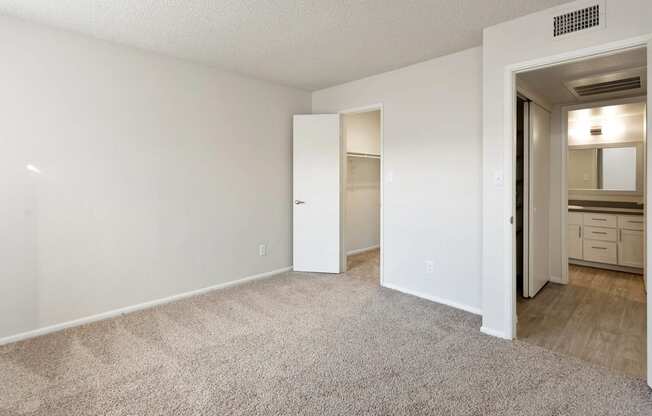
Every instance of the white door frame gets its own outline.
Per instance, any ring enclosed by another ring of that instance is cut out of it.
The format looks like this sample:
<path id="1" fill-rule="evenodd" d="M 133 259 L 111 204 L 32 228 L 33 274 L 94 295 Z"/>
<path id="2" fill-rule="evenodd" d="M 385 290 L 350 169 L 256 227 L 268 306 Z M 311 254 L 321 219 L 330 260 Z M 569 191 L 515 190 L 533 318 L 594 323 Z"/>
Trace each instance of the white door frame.
<path id="1" fill-rule="evenodd" d="M 504 152 L 503 166 L 504 172 L 509 172 L 504 181 L 504 190 L 505 206 L 510 207 L 509 214 L 504 217 L 507 221 L 515 216 L 515 197 L 513 180 L 516 169 L 515 163 L 516 145 L 515 137 L 516 99 L 517 94 L 516 77 L 517 73 L 554 66 L 565 63 L 587 60 L 595 57 L 618 53 L 628 49 L 644 47 L 652 40 L 652 34 L 646 35 L 568 52 L 523 62 L 506 66 L 504 70 L 504 106 L 512 111 L 505 111 L 504 122 L 504 136 L 503 140 Z M 506 292 L 505 303 L 505 338 L 515 339 L 517 322 L 516 311 L 516 301 L 515 226 L 504 227 L 504 241 L 506 245 L 504 264 L 508 265 L 505 270 L 503 284 Z M 652 315 L 649 306 L 652 302 L 652 291 L 648 291 L 648 315 Z M 652 251 L 647 250 L 646 255 L 646 265 L 652 258 Z M 650 192 L 646 192 L 646 205 L 651 202 Z M 646 216 L 646 230 L 652 223 L 647 215 Z M 648 332 L 652 332 L 652 322 L 648 321 Z M 647 152 L 650 153 L 651 146 L 647 146 Z M 651 154 L 646 154 L 646 159 L 651 158 Z M 648 105 L 648 114 L 650 109 Z"/>
<path id="2" fill-rule="evenodd" d="M 560 200 L 561 238 L 561 267 L 562 274 L 560 283 L 565 284 L 569 283 L 568 273 L 569 269 L 566 234 L 567 234 L 568 191 L 567 174 L 568 124 L 568 112 L 581 109 L 641 102 L 646 102 L 646 96 L 638 96 L 629 98 L 604 100 L 571 105 L 561 107 L 561 155 L 560 184 L 561 196 Z M 622 195 L 622 192 L 613 192 L 605 191 L 612 195 Z M 645 196 L 645 178 L 642 185 L 642 192 Z M 647 152 L 647 141 L 644 141 L 644 152 Z M 647 172 L 647 158 L 646 156 L 644 168 Z M 633 195 L 629 191 L 626 195 Z"/>
<path id="3" fill-rule="evenodd" d="M 529 297 L 529 283 L 531 263 L 530 259 L 531 255 L 530 250 L 530 164 L 530 121 L 529 116 L 530 110 L 530 106 L 533 101 L 529 99 L 523 104 L 523 183 L 522 222 L 523 220 L 522 238 L 523 242 L 522 281 L 523 290 L 522 297 Z M 516 227 L 514 227 L 514 234 L 516 239 Z M 514 249 L 516 255 L 517 245 Z M 515 277 L 517 272 L 515 268 Z"/>
<path id="4" fill-rule="evenodd" d="M 380 111 L 380 207 L 380 262 L 379 267 L 380 281 L 380 285 L 383 286 L 384 280 L 384 200 L 384 112 L 382 103 L 378 103 L 371 105 L 346 109 L 338 112 L 339 115 L 361 113 L 376 111 Z M 341 231 L 340 235 L 341 240 L 340 245 L 341 255 L 343 267 L 345 272 L 347 265 L 347 253 L 344 246 L 345 242 L 345 237 L 346 209 L 345 205 L 346 197 L 347 157 L 347 146 L 342 137 L 342 168 L 343 170 L 341 188 Z M 341 127 L 340 132 L 344 131 Z M 342 123 L 343 117 L 340 118 Z"/>

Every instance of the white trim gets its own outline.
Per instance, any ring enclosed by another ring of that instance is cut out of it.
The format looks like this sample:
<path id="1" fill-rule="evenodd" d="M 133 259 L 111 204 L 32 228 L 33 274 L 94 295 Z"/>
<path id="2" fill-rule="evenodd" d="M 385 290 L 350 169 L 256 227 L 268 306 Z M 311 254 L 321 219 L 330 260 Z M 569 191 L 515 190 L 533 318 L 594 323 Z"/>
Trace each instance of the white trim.
<path id="1" fill-rule="evenodd" d="M 468 312 L 477 315 L 482 315 L 482 312 L 480 308 L 474 307 L 438 297 L 407 289 L 401 287 L 393 284 L 382 284 L 383 287 L 401 292 L 410 295 L 425 299 L 430 301 L 448 306 Z"/>
<path id="2" fill-rule="evenodd" d="M 349 256 L 359 254 L 370 251 L 375 250 L 380 248 L 380 245 L 376 245 L 372 246 L 364 248 L 352 250 L 347 252 L 347 256 Z"/>
<path id="3" fill-rule="evenodd" d="M 568 124 L 566 107 L 559 108 L 561 120 L 560 119 L 561 132 L 560 167 L 561 171 L 560 176 L 560 207 L 561 211 L 560 218 L 561 270 L 561 284 L 569 284 L 569 261 L 567 249 L 567 231 L 568 209 L 568 190 L 567 175 L 568 153 L 567 137 L 568 131 Z"/>
<path id="4" fill-rule="evenodd" d="M 652 225 L 650 218 L 649 205 L 652 201 L 652 182 L 648 177 L 648 161 L 652 159 L 652 146 L 648 145 L 651 137 L 648 127 L 648 123 L 652 118 L 652 98 L 648 92 L 646 102 L 645 135 L 645 173 L 644 177 L 645 195 L 644 211 L 645 219 L 644 244 L 645 249 L 644 264 L 644 287 L 647 292 L 646 302 L 647 316 L 646 341 L 647 351 L 647 385 L 652 388 L 652 359 L 649 358 L 652 356 L 652 290 L 648 289 L 648 284 L 647 279 L 649 275 L 648 268 L 652 259 L 652 254 L 650 241 L 651 237 L 648 231 Z M 652 78 L 652 38 L 651 36 L 646 45 L 647 49 L 647 79 Z"/>
<path id="5" fill-rule="evenodd" d="M 601 263 L 588 261 L 577 259 L 569 259 L 569 264 L 596 268 L 617 271 L 626 273 L 644 275 L 644 268 L 639 268 L 627 266 L 623 266 L 615 264 Z"/>
<path id="6" fill-rule="evenodd" d="M 5 337 L 0 339 L 0 346 L 36 337 L 74 327 L 112 318 L 141 310 L 146 309 L 214 291 L 234 286 L 284 273 L 292 270 L 291 266 L 245 277 L 241 279 L 215 285 L 200 289 L 182 293 L 134 305 L 112 310 L 98 314 L 41 328 Z"/>
<path id="7" fill-rule="evenodd" d="M 363 113 L 375 111 L 380 110 L 382 110 L 382 103 L 375 103 L 377 104 L 372 104 L 370 105 L 351 108 L 339 111 L 337 113 L 341 115 L 344 114 L 348 114 Z"/>
<path id="8" fill-rule="evenodd" d="M 382 287 L 384 280 L 384 194 L 384 184 L 385 180 L 384 173 L 384 110 L 382 102 L 380 103 L 337 111 L 339 115 L 346 114 L 361 113 L 375 111 L 380 111 L 380 194 L 380 242 L 379 246 L 380 250 L 379 261 L 379 280 Z M 346 221 L 344 215 L 342 214 L 342 221 Z M 345 238 L 343 233 L 341 233 L 342 240 Z M 344 151 L 346 158 L 346 147 Z M 343 188 L 346 184 L 342 184 Z"/>
<path id="9" fill-rule="evenodd" d="M 513 227 L 509 225 L 509 218 L 515 214 L 513 175 L 515 168 L 514 150 L 513 152 L 515 107 L 517 90 L 516 85 L 516 75 L 521 72 L 550 67 L 570 62 L 584 61 L 596 57 L 619 53 L 629 49 L 647 47 L 647 43 L 652 39 L 652 35 L 650 34 L 576 50 L 514 64 L 508 65 L 504 68 L 503 79 L 504 108 L 503 121 L 503 142 L 504 202 L 503 207 L 510 207 L 508 212 L 503 212 L 504 225 L 503 230 L 503 247 L 505 247 L 503 262 L 505 266 L 503 285 L 506 290 L 504 301 L 505 314 L 504 321 L 505 338 L 512 339 L 516 337 L 516 288 L 515 269 L 512 263 L 515 255 L 515 245 L 513 239 Z"/>
<path id="10" fill-rule="evenodd" d="M 484 333 L 484 334 L 499 338 L 511 340 L 511 337 L 506 336 L 504 332 L 489 328 L 483 326 L 480 328 L 480 332 Z"/>
<path id="11" fill-rule="evenodd" d="M 556 66 L 565 63 L 585 61 L 600 56 L 606 56 L 623 52 L 629 49 L 634 49 L 646 46 L 648 41 L 652 39 L 652 34 L 649 34 L 628 39 L 608 43 L 600 45 L 571 51 L 551 56 L 536 59 L 510 65 L 506 67 L 507 73 L 515 73 L 524 72 Z"/>

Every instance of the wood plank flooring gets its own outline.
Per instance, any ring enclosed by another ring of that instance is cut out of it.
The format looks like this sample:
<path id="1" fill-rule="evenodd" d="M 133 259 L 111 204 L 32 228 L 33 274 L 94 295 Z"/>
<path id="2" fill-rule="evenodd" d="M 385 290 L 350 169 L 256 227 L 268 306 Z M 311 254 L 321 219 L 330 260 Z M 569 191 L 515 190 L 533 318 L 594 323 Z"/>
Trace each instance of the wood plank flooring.
<path id="1" fill-rule="evenodd" d="M 571 265 L 569 272 L 569 285 L 549 283 L 532 299 L 525 299 L 519 294 L 517 303 L 518 319 L 517 336 L 519 340 L 537 345 L 556 352 L 577 357 L 593 364 L 609 368 L 615 371 L 639 377 L 645 377 L 646 361 L 646 297 L 642 276 L 593 268 Z"/>

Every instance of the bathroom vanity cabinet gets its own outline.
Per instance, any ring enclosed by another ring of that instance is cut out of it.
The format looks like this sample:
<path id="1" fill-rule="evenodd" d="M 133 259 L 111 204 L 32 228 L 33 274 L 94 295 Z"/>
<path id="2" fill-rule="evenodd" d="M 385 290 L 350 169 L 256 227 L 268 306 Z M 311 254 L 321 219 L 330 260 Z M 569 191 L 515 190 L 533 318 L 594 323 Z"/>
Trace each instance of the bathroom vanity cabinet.
<path id="1" fill-rule="evenodd" d="M 596 263 L 596 266 L 603 265 L 611 265 L 639 269 L 641 273 L 644 266 L 644 215 L 629 215 L 595 212 L 579 212 L 569 211 L 567 225 L 567 249 L 569 261 L 577 260 L 583 262 Z"/>

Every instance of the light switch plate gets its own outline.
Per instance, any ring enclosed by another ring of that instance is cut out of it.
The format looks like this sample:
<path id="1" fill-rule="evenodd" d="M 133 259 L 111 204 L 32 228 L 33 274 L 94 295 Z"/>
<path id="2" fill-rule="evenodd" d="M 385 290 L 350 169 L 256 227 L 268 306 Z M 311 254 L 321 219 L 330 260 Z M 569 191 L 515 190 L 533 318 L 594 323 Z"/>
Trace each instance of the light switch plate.
<path id="1" fill-rule="evenodd" d="M 494 174 L 494 183 L 496 187 L 502 187 L 504 184 L 504 176 L 502 171 L 495 171 Z"/>

